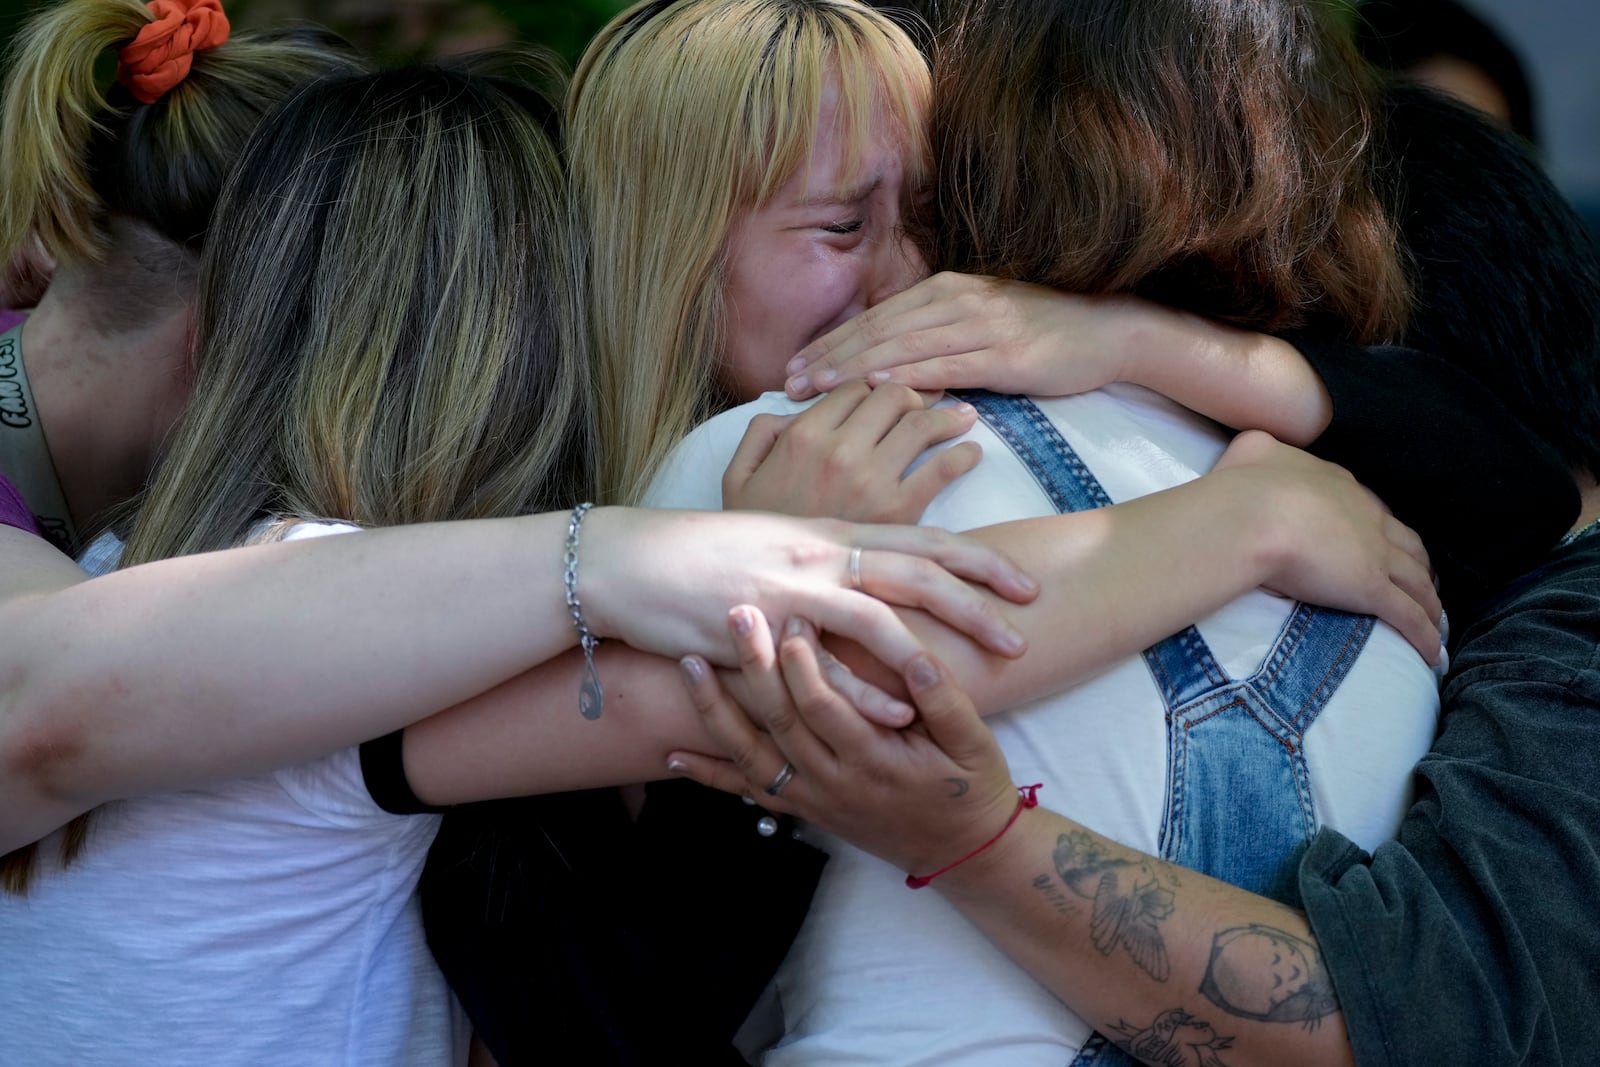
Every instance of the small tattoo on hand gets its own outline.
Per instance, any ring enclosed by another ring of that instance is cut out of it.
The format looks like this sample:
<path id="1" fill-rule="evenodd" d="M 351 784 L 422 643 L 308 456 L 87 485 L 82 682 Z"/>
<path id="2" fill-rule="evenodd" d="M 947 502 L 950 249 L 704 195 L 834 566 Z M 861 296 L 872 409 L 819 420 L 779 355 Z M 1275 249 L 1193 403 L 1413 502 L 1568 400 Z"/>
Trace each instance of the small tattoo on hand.
<path id="1" fill-rule="evenodd" d="M 950 786 L 950 791 L 948 795 L 951 798 L 958 798 L 967 794 L 970 788 L 970 785 L 967 780 L 957 777 L 950 777 L 943 780 Z"/>

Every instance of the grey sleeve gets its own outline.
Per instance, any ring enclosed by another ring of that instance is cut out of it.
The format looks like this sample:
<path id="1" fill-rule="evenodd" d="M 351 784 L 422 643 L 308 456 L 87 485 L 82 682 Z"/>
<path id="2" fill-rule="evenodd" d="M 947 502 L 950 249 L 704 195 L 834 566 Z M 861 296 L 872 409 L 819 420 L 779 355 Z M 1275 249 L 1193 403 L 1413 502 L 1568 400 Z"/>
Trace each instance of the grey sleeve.
<path id="1" fill-rule="evenodd" d="M 1586 671 L 1532 671 L 1510 654 L 1469 658 L 1466 678 L 1447 686 L 1444 731 L 1417 769 L 1417 796 L 1396 837 L 1369 856 L 1338 834 L 1324 829 L 1309 848 L 1299 870 L 1302 900 L 1334 981 L 1359 1067 L 1443 1064 L 1554 1064 L 1592 1062 L 1600 1047 L 1600 773 L 1600 705 L 1594 698 L 1595 666 L 1592 645 Z"/>

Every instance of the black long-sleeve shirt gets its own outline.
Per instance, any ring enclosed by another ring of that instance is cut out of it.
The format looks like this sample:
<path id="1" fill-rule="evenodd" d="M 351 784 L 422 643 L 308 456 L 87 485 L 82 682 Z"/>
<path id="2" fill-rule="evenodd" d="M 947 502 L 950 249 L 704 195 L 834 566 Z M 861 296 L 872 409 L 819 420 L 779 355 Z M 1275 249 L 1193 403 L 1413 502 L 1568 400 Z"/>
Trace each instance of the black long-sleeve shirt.
<path id="1" fill-rule="evenodd" d="M 1534 373 L 1558 382 L 1563 368 L 1582 366 L 1597 356 L 1596 303 L 1589 271 L 1575 269 L 1594 262 L 1585 227 L 1514 139 L 1468 109 L 1422 88 L 1400 85 L 1389 92 L 1381 137 L 1373 147 L 1380 183 L 1410 266 L 1415 305 L 1404 347 L 1363 348 L 1302 334 L 1290 337 L 1322 378 L 1333 401 L 1333 422 L 1310 450 L 1349 469 L 1421 535 L 1431 554 L 1451 616 L 1464 622 L 1481 600 L 1537 563 L 1576 518 L 1579 504 L 1571 468 L 1547 443 L 1562 433 L 1538 403 L 1539 387 L 1526 382 Z"/>

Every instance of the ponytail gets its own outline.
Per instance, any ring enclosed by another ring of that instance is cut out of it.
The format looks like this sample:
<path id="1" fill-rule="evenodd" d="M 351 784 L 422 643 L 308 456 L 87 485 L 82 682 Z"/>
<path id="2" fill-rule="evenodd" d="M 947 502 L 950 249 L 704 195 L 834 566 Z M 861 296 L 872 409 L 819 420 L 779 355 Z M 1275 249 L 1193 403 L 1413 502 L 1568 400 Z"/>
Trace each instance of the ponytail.
<path id="1" fill-rule="evenodd" d="M 107 123 L 108 102 L 96 84 L 95 64 L 108 49 L 132 40 L 153 17 L 141 0 L 69 0 L 43 12 L 26 26 L 15 41 L 0 114 L 0 160 L 4 161 L 7 189 L 0 201 L 0 258 L 8 259 L 35 233 L 53 258 L 100 258 L 103 240 L 95 225 L 106 209 L 89 172 L 89 145 L 96 127 Z"/>
<path id="2" fill-rule="evenodd" d="M 5 195 L 0 197 L 0 262 L 7 262 L 36 235 L 55 260 L 102 260 L 110 246 L 135 248 L 143 264 L 173 258 L 195 263 L 224 183 L 264 114 L 309 82 L 325 75 L 359 73 L 363 66 L 346 44 L 329 32 L 310 28 L 229 36 L 217 0 L 156 0 L 149 8 L 139 0 L 65 0 L 32 20 L 15 41 L 0 111 L 0 156 L 6 177 Z M 36 842 L 0 857 L 0 893 L 24 894 L 36 871 L 39 849 Z M 90 825 L 87 815 L 68 824 L 60 840 L 60 862 L 69 864 L 84 846 Z M 125 81 L 102 93 L 95 79 L 95 64 L 115 46 Z M 170 23 L 140 38 L 156 45 L 129 56 L 121 48 L 158 20 Z M 168 243 L 160 251 L 139 246 L 153 241 L 146 229 Z M 127 288 L 139 300 L 138 278 L 128 278 Z"/>
<path id="3" fill-rule="evenodd" d="M 107 246 L 106 221 L 110 214 L 128 215 L 189 252 L 199 253 L 222 184 L 262 115 L 299 87 L 325 74 L 357 72 L 361 66 L 350 48 L 329 32 L 313 29 L 235 34 L 229 40 L 226 19 L 213 0 L 64 0 L 33 18 L 14 43 L 0 114 L 0 160 L 4 161 L 7 189 L 0 201 L 0 262 L 36 235 L 55 260 L 100 260 Z M 123 80 L 102 91 L 95 69 L 106 58 L 117 58 Z"/>

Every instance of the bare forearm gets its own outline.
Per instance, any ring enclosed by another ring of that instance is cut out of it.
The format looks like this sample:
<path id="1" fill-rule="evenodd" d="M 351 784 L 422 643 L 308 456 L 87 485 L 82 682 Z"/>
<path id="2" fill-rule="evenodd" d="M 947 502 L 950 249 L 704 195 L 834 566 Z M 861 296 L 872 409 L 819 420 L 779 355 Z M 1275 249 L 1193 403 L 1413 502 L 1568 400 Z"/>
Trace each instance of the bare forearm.
<path id="1" fill-rule="evenodd" d="M 375 531 L 170 560 L 6 601 L 5 694 L 0 730 L 10 775 L 28 777 L 39 790 L 91 806 L 101 800 L 292 763 L 388 731 L 452 705 L 572 645 L 574 635 L 563 604 L 560 569 L 564 519 L 554 517 Z"/>
<path id="2" fill-rule="evenodd" d="M 1234 429 L 1260 429 L 1289 444 L 1306 447 L 1325 431 L 1332 417 L 1332 402 L 1318 374 L 1294 347 L 1281 339 L 1228 327 L 1197 316 L 1170 310 L 1166 316 L 1137 316 L 1128 336 L 1127 378 Z"/>
<path id="3" fill-rule="evenodd" d="M 1195 1056 L 1214 1067 L 1253 1067 L 1293 1063 L 1316 1067 L 1346 1067 L 1354 1063 L 1337 997 L 1313 935 L 1302 914 L 1259 896 L 1124 847 L 1044 808 L 1027 811 L 995 847 L 940 878 L 934 885 L 1009 956 L 1104 1035 L 1146 1063 L 1164 1064 Z"/>
<path id="4" fill-rule="evenodd" d="M 644 782 L 667 776 L 667 755 L 676 749 L 716 752 L 691 702 L 675 661 L 611 643 L 597 651 L 596 665 L 605 690 L 605 710 L 599 719 L 588 721 L 579 713 L 577 695 L 585 664 L 576 649 L 447 711 L 406 729 L 403 751 L 407 781 L 420 799 L 435 805 Z"/>
<path id="5" fill-rule="evenodd" d="M 1263 500 L 1218 474 L 1108 508 L 1006 523 L 970 531 L 970 535 L 1006 552 L 1040 582 L 1042 593 L 1031 605 L 1000 605 L 1029 641 L 1029 652 L 1015 661 L 989 654 L 925 614 L 904 613 L 919 636 L 969 692 L 983 715 L 995 714 L 1058 692 L 1203 618 L 1266 580 L 1274 559 L 1274 535 Z M 853 668 L 886 689 L 901 692 L 899 676 L 846 647 L 835 647 Z"/>

